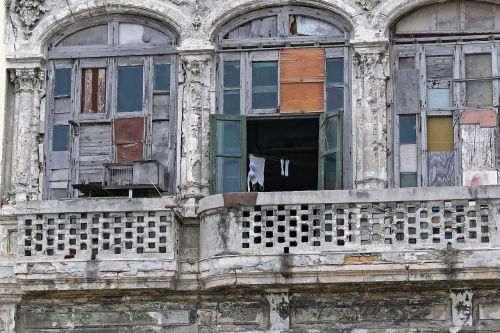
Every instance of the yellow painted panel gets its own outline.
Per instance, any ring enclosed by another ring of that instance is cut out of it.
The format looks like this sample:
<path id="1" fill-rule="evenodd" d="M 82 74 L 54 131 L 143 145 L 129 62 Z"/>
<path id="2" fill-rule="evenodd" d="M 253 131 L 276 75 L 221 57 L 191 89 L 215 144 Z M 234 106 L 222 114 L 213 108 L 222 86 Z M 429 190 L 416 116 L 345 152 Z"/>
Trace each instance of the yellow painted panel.
<path id="1" fill-rule="evenodd" d="M 453 117 L 429 117 L 427 120 L 427 126 L 428 152 L 439 152 L 452 151 L 454 148 L 454 142 Z"/>

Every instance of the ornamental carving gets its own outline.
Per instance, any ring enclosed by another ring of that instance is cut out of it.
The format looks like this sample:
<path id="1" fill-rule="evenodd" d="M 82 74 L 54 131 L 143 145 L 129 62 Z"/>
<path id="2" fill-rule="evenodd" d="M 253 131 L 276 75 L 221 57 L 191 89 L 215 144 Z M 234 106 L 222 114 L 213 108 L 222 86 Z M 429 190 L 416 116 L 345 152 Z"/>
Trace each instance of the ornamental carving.
<path id="1" fill-rule="evenodd" d="M 41 89 L 44 81 L 44 76 L 45 72 L 38 68 L 32 68 L 28 69 L 15 69 L 10 72 L 10 77 L 11 81 L 15 84 L 15 88 L 16 92 L 33 92 Z"/>
<path id="2" fill-rule="evenodd" d="M 12 11 L 17 14 L 19 19 L 21 23 L 27 30 L 27 34 L 29 34 L 37 23 L 41 15 L 47 11 L 43 6 L 44 0 L 8 0 L 7 5 L 10 9 Z"/>
<path id="3" fill-rule="evenodd" d="M 382 0 L 356 0 L 356 4 L 357 4 L 363 8 L 364 10 L 369 11 L 373 10 L 381 1 Z"/>

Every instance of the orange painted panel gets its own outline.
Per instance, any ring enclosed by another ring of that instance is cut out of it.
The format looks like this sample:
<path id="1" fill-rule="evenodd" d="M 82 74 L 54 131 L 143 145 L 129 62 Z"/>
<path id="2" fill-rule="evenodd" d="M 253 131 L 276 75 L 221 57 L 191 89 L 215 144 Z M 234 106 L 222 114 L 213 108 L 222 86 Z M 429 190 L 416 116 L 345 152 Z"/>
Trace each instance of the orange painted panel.
<path id="1" fill-rule="evenodd" d="M 323 112 L 324 108 L 324 82 L 318 83 L 281 83 L 280 88 L 280 94 L 281 98 L 280 111 L 282 113 L 319 112 Z"/>
<path id="2" fill-rule="evenodd" d="M 323 48 L 303 48 L 301 49 L 290 49 L 281 51 L 280 56 L 280 83 L 286 83 L 313 82 L 324 82 L 325 74 L 325 53 Z"/>

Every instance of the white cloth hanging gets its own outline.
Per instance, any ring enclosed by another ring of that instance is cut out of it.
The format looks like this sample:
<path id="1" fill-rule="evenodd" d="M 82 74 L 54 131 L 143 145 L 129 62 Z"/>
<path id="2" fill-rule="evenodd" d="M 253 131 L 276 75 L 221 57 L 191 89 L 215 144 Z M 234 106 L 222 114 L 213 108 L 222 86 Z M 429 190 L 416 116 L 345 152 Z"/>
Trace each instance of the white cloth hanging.
<path id="1" fill-rule="evenodd" d="M 265 158 L 257 157 L 250 154 L 249 157 L 249 170 L 247 180 L 247 188 L 249 193 L 251 189 L 251 185 L 259 184 L 263 189 L 264 185 L 264 180 Z"/>
<path id="2" fill-rule="evenodd" d="M 289 161 L 288 159 L 286 160 L 282 159 L 280 160 L 281 168 L 281 176 L 289 177 L 288 176 Z"/>

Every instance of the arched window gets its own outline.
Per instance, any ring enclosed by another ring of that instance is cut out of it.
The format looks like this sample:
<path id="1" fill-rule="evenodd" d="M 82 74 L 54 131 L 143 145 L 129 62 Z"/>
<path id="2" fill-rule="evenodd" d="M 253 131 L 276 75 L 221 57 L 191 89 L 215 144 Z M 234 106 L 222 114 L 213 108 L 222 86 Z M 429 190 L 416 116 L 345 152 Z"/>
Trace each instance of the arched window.
<path id="1" fill-rule="evenodd" d="M 172 193 L 175 187 L 176 95 L 176 85 L 177 59 L 175 53 L 176 37 L 172 32 L 153 20 L 124 16 L 96 18 L 77 23 L 57 34 L 49 41 L 47 97 L 44 152 L 45 169 L 44 198 L 49 199 L 84 196 L 102 196 L 128 194 L 133 189 L 133 195 L 143 196 L 156 195 L 160 192 Z"/>
<path id="2" fill-rule="evenodd" d="M 485 185 L 497 183 L 498 158 L 495 162 L 497 139 L 497 114 L 500 98 L 499 83 L 500 29 L 500 6 L 485 2 L 458 0 L 434 4 L 417 10 L 398 21 L 392 29 L 393 52 L 394 92 L 394 178 L 395 186 L 403 187 L 424 186 Z"/>
<path id="3" fill-rule="evenodd" d="M 247 191 L 278 191 L 332 189 L 340 189 L 348 183 L 344 170 L 350 155 L 349 136 L 344 134 L 343 129 L 350 126 L 350 71 L 349 50 L 345 45 L 349 35 L 348 25 L 340 17 L 317 10 L 303 7 L 282 7 L 260 10 L 232 20 L 218 32 L 217 41 L 219 51 L 217 81 L 217 114 L 212 116 L 212 193 Z"/>

